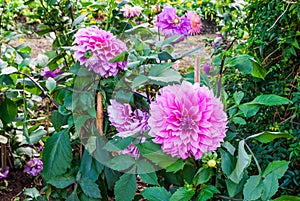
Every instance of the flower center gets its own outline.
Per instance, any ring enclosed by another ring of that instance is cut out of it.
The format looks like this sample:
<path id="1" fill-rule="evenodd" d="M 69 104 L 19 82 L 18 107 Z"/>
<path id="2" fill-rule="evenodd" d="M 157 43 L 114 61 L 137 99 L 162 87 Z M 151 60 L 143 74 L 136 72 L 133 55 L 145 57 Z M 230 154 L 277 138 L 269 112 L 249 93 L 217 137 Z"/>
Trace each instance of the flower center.
<path id="1" fill-rule="evenodd" d="M 182 130 L 190 130 L 192 129 L 194 124 L 194 120 L 189 116 L 183 116 L 182 118 L 181 116 L 180 122 L 180 126 Z"/>
<path id="2" fill-rule="evenodd" d="M 177 18 L 174 19 L 174 24 L 178 24 L 179 23 L 179 19 Z"/>

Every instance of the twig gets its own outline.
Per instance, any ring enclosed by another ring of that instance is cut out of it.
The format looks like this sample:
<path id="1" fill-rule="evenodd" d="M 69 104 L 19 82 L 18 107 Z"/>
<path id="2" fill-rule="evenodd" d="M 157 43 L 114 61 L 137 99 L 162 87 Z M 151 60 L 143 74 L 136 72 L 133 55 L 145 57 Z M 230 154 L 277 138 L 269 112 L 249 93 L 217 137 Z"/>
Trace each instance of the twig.
<path id="1" fill-rule="evenodd" d="M 266 64 L 265 63 L 270 56 L 271 56 L 279 50 L 280 48 L 279 47 L 277 48 L 266 57 L 262 62 L 262 64 Z"/>
<path id="2" fill-rule="evenodd" d="M 44 87 L 40 87 L 42 86 L 27 74 L 20 72 L 15 72 L 16 74 L 20 74 L 25 76 L 31 80 L 42 92 L 46 97 L 50 99 L 52 103 L 58 107 L 59 105 L 47 92 L 42 88 Z"/>
<path id="3" fill-rule="evenodd" d="M 292 2 L 288 2 L 288 4 L 286 8 L 283 13 L 279 16 L 273 24 L 269 29 L 266 30 L 269 31 L 270 31 L 280 19 L 287 11 L 289 7 L 289 6 L 291 3 Z"/>
<path id="4" fill-rule="evenodd" d="M 243 199 L 240 199 L 229 197 L 222 195 L 216 195 L 217 197 L 228 200 L 240 201 Z"/>

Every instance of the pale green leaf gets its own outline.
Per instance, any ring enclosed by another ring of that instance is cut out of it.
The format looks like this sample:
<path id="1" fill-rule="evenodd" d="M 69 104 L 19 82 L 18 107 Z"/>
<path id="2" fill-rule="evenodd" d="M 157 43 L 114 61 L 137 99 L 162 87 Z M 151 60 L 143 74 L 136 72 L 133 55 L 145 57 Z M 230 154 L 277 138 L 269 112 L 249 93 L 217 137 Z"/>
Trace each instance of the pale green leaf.
<path id="1" fill-rule="evenodd" d="M 136 163 L 133 157 L 129 155 L 125 154 L 121 154 L 123 155 L 118 155 L 114 157 L 109 161 L 105 164 L 109 167 L 114 170 L 120 171 L 125 170 L 129 168 Z"/>
<path id="2" fill-rule="evenodd" d="M 48 89 L 50 93 L 56 88 L 56 82 L 53 78 L 49 77 L 46 81 L 46 85 L 45 85 L 47 89 Z"/>
<path id="3" fill-rule="evenodd" d="M 176 190 L 174 194 L 173 193 L 170 199 L 170 201 L 190 201 L 190 200 L 193 196 L 195 194 L 195 190 L 194 189 L 190 189 L 180 188 Z"/>
<path id="4" fill-rule="evenodd" d="M 213 175 L 213 169 L 211 168 L 200 168 L 196 174 L 194 178 L 194 182 L 197 187 L 200 183 L 201 184 L 208 182 Z"/>
<path id="5" fill-rule="evenodd" d="M 15 67 L 5 67 L 7 68 L 3 68 L 1 71 L 1 75 L 7 75 L 12 74 L 18 71 L 17 70 Z"/>
<path id="6" fill-rule="evenodd" d="M 75 177 L 71 175 L 64 175 L 62 176 L 58 176 L 50 179 L 47 183 L 52 185 L 56 187 L 57 188 L 61 189 L 65 188 L 69 186 L 75 182 Z"/>
<path id="7" fill-rule="evenodd" d="M 149 184 L 154 185 L 159 185 L 158 180 L 156 173 L 156 171 L 152 164 L 151 164 L 144 159 L 142 160 L 138 160 L 137 162 L 137 166 L 136 173 L 140 176 L 143 181 Z"/>
<path id="8" fill-rule="evenodd" d="M 277 191 L 279 187 L 278 179 L 275 173 L 276 172 L 272 172 L 265 177 L 263 181 L 263 189 L 262 200 L 269 200 Z"/>
<path id="9" fill-rule="evenodd" d="M 256 175 L 254 176 L 250 176 L 250 177 L 247 181 L 244 187 L 243 193 L 244 195 L 244 201 L 247 201 L 256 200 L 261 197 L 263 189 L 263 185 L 261 176 L 260 175 Z"/>
<path id="10" fill-rule="evenodd" d="M 239 117 L 233 117 L 232 119 L 235 124 L 246 125 L 247 124 L 245 120 L 243 118 Z"/>
<path id="11" fill-rule="evenodd" d="M 101 193 L 99 188 L 97 184 L 91 180 L 86 178 L 81 178 L 79 181 L 80 186 L 84 194 L 92 198 L 101 198 Z"/>
<path id="12" fill-rule="evenodd" d="M 288 139 L 293 137 L 292 135 L 288 133 L 278 132 L 273 132 L 266 131 L 256 134 L 253 135 L 248 137 L 247 139 L 253 138 L 261 142 L 262 143 L 267 143 L 271 142 L 276 139 L 279 138 L 286 138 Z"/>
<path id="13" fill-rule="evenodd" d="M 284 195 L 282 196 L 281 196 L 273 200 L 274 201 L 300 201 L 300 197 L 288 195 Z"/>
<path id="14" fill-rule="evenodd" d="M 234 100 L 236 105 L 239 105 L 244 96 L 244 93 L 241 91 L 236 92 L 238 91 L 236 91 L 233 95 Z"/>
<path id="15" fill-rule="evenodd" d="M 273 173 L 274 173 L 276 178 L 279 179 L 284 175 L 288 168 L 289 164 L 289 162 L 284 160 L 280 160 L 282 161 L 274 161 L 268 164 L 267 168 L 265 170 L 262 174 L 263 177 L 266 177 L 268 174 Z"/>
<path id="16" fill-rule="evenodd" d="M 265 94 L 263 95 L 257 96 L 254 100 L 249 103 L 250 104 L 258 104 L 260 105 L 271 106 L 279 105 L 288 104 L 292 102 L 288 99 L 287 98 L 272 94 Z"/>

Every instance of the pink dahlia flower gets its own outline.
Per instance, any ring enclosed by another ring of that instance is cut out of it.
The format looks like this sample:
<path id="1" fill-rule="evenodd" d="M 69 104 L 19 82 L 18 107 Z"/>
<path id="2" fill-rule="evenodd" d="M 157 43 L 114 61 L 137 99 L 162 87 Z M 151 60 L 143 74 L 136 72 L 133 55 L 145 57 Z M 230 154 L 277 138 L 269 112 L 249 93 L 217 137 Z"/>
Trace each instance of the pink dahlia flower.
<path id="1" fill-rule="evenodd" d="M 158 24 L 158 29 L 164 34 L 166 38 L 178 35 L 182 35 L 183 36 L 176 41 L 177 42 L 184 40 L 189 34 L 189 30 L 191 29 L 190 21 L 187 17 L 183 16 L 184 17 L 178 17 L 176 14 L 176 9 L 174 8 L 164 8 L 162 12 L 158 15 L 158 21 L 157 26 Z"/>
<path id="2" fill-rule="evenodd" d="M 189 32 L 192 35 L 201 33 L 200 32 L 201 25 L 202 23 L 199 15 L 197 15 L 197 13 L 193 11 L 188 11 L 186 14 L 187 17 L 190 21 L 191 28 Z"/>
<path id="3" fill-rule="evenodd" d="M 78 44 L 73 47 L 75 59 L 80 62 L 81 65 L 85 65 L 88 68 L 92 70 L 97 74 L 103 77 L 115 76 L 120 70 L 124 70 L 127 65 L 127 61 L 113 62 L 108 61 L 113 58 L 119 54 L 123 51 L 127 50 L 126 45 L 121 41 L 115 38 L 112 33 L 107 32 L 96 27 L 86 27 L 88 28 L 83 28 L 78 31 L 75 36 L 74 44 Z"/>
<path id="4" fill-rule="evenodd" d="M 146 112 L 142 111 L 138 109 L 134 110 L 132 108 L 129 104 L 121 103 L 113 99 L 110 100 L 111 104 L 108 108 L 108 114 L 111 125 L 115 126 L 115 127 L 118 132 L 116 135 L 117 136 L 124 138 L 131 136 L 132 136 L 138 133 L 142 134 L 148 131 L 149 129 L 148 122 L 149 114 Z M 140 157 L 139 156 L 139 152 L 136 146 L 132 143 L 124 150 L 120 151 L 120 154 L 129 154 L 136 158 Z M 140 142 L 142 142 L 146 141 L 146 138 L 142 136 L 138 136 L 136 140 Z"/>
<path id="5" fill-rule="evenodd" d="M 137 6 L 133 6 L 133 7 L 127 4 L 120 10 L 123 12 L 123 16 L 126 18 L 130 18 L 137 17 L 141 14 L 142 8 L 143 7 Z"/>
<path id="6" fill-rule="evenodd" d="M 226 131 L 227 117 L 226 113 L 223 110 L 223 106 L 220 100 L 215 97 L 212 92 L 206 87 L 200 87 L 198 83 L 193 85 L 185 80 L 181 85 L 174 85 L 165 87 L 160 90 L 160 95 L 158 95 L 156 101 L 150 104 L 150 116 L 149 121 L 150 131 L 149 135 L 154 137 L 153 141 L 162 145 L 162 150 L 174 157 L 185 159 L 191 156 L 194 156 L 196 160 L 202 157 L 203 153 L 215 151 L 219 147 L 225 136 Z"/>

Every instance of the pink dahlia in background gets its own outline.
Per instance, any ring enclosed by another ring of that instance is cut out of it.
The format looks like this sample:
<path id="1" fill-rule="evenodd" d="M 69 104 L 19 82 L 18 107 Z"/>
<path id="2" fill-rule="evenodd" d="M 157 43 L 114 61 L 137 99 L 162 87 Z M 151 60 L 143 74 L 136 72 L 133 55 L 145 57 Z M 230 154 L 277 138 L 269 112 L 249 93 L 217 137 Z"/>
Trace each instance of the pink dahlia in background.
<path id="1" fill-rule="evenodd" d="M 164 8 L 162 12 L 158 15 L 158 21 L 157 25 L 159 30 L 164 34 L 166 38 L 173 36 L 179 35 L 183 36 L 176 41 L 177 42 L 184 40 L 189 34 L 189 30 L 191 29 L 190 20 L 186 17 L 185 16 L 179 17 L 176 15 L 176 9 L 174 8 Z"/>
<path id="2" fill-rule="evenodd" d="M 225 136 L 226 131 L 227 117 L 226 113 L 223 110 L 223 106 L 220 100 L 214 96 L 212 92 L 206 87 L 200 87 L 198 83 L 193 85 L 187 81 L 183 81 L 181 85 L 166 86 L 160 90 L 160 95 L 157 96 L 156 101 L 150 104 L 150 117 L 148 121 L 150 128 L 150 136 L 154 137 L 153 141 L 162 145 L 162 150 L 174 157 L 185 159 L 191 156 L 194 156 L 196 160 L 202 157 L 203 153 L 215 151 L 219 147 Z"/>
<path id="3" fill-rule="evenodd" d="M 85 65 L 88 68 L 92 70 L 97 74 L 103 77 L 115 76 L 120 70 L 124 70 L 127 65 L 127 61 L 113 62 L 108 61 L 113 58 L 119 54 L 123 51 L 127 50 L 125 43 L 115 38 L 112 33 L 107 32 L 96 27 L 88 27 L 86 28 L 79 29 L 75 36 L 74 44 L 77 44 L 72 48 L 75 52 L 74 56 L 76 60 L 80 62 L 81 65 Z"/>
<path id="4" fill-rule="evenodd" d="M 115 135 L 124 138 L 131 136 L 132 136 L 138 133 L 142 134 L 148 131 L 149 130 L 148 121 L 149 115 L 147 112 L 139 110 L 140 109 L 133 110 L 131 106 L 129 104 L 125 103 L 121 103 L 113 99 L 110 100 L 111 104 L 108 108 L 108 113 L 109 119 L 111 123 L 116 129 L 119 132 Z M 124 150 L 120 151 L 120 154 L 129 154 L 136 158 L 140 157 L 139 156 L 139 152 L 137 147 L 132 143 Z M 139 141 L 139 142 L 143 142 L 146 141 L 146 137 L 140 136 L 135 139 Z"/>
<path id="5" fill-rule="evenodd" d="M 192 35 L 199 34 L 200 32 L 201 25 L 202 23 L 199 15 L 197 15 L 197 13 L 193 11 L 188 11 L 186 14 L 187 17 L 190 21 L 191 28 L 189 32 Z"/>
<path id="6" fill-rule="evenodd" d="M 123 16 L 126 18 L 130 18 L 137 17 L 141 14 L 142 8 L 143 7 L 137 6 L 133 6 L 133 7 L 127 4 L 120 10 L 123 12 Z"/>

